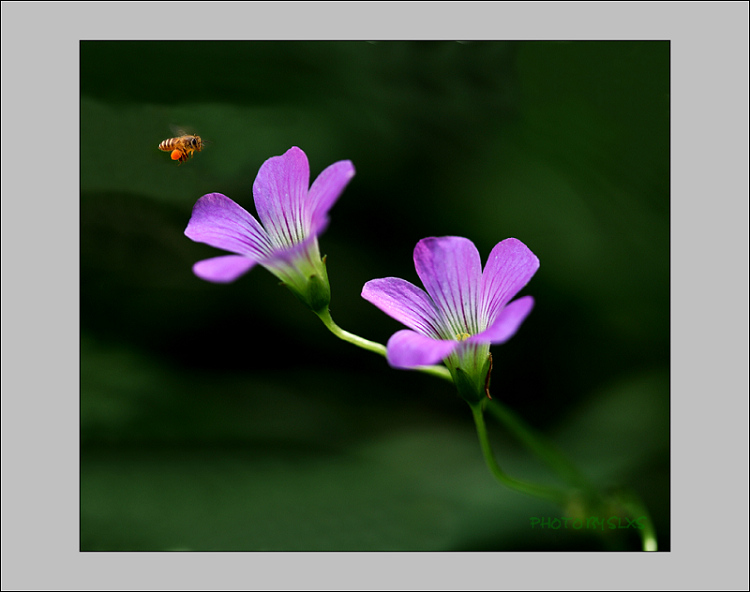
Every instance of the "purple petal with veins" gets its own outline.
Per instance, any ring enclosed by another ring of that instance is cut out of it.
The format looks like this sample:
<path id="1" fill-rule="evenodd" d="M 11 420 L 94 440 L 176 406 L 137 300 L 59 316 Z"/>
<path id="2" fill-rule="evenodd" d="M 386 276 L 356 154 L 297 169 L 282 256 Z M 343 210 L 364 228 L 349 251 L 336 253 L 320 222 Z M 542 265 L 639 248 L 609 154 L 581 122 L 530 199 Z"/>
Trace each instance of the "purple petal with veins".
<path id="1" fill-rule="evenodd" d="M 258 259 L 266 257 L 272 252 L 272 246 L 265 230 L 254 217 L 228 197 L 218 193 L 213 193 L 202 196 L 194 206 L 192 216 L 185 231 L 186 236 L 197 242 L 203 242 L 211 246 Z"/>
<path id="2" fill-rule="evenodd" d="M 525 296 L 514 301 L 505 307 L 499 314 L 492 325 L 484 331 L 470 337 L 467 341 L 474 343 L 487 343 L 498 344 L 503 343 L 513 336 L 533 308 L 534 300 L 532 296 Z"/>
<path id="3" fill-rule="evenodd" d="M 243 274 L 250 270 L 257 262 L 248 257 L 237 255 L 226 255 L 200 261 L 193 265 L 193 272 L 202 279 L 213 282 L 220 283 L 228 283 L 233 281 Z"/>
<path id="4" fill-rule="evenodd" d="M 480 314 L 488 324 L 492 324 L 500 311 L 530 280 L 539 268 L 539 260 L 522 242 L 514 238 L 509 238 L 497 244 L 491 251 L 482 276 Z"/>
<path id="5" fill-rule="evenodd" d="M 405 280 L 398 278 L 383 278 L 369 281 L 364 285 L 361 296 L 379 308 L 388 315 L 421 334 L 433 337 L 439 337 L 440 315 L 432 301 L 424 291 Z"/>
<path id="6" fill-rule="evenodd" d="M 402 330 L 395 333 L 389 340 L 387 344 L 387 357 L 389 362 L 393 367 L 407 369 L 415 367 L 435 364 L 451 354 L 459 345 L 459 341 L 451 340 L 441 340 L 430 338 L 410 330 Z"/>
<path id="7" fill-rule="evenodd" d="M 419 241 L 414 251 L 414 258 L 416 270 L 428 293 L 447 321 L 453 335 L 467 331 L 471 333 L 477 332 L 477 303 L 481 277 L 481 262 L 478 251 L 470 240 L 459 237 L 444 237 L 440 238 L 427 238 Z"/>
<path id="8" fill-rule="evenodd" d="M 299 148 L 293 147 L 283 155 L 270 158 L 263 163 L 253 185 L 253 193 L 258 216 L 275 247 L 289 246 L 302 241 L 305 235 L 303 208 L 308 195 L 309 179 L 309 167 L 306 155 Z"/>
<path id="9" fill-rule="evenodd" d="M 306 210 L 308 217 L 306 221 L 308 232 L 320 235 L 328 225 L 328 213 L 340 196 L 348 183 L 353 177 L 355 173 L 353 165 L 350 161 L 340 161 L 329 166 L 317 177 L 309 191 L 308 198 L 309 203 Z"/>

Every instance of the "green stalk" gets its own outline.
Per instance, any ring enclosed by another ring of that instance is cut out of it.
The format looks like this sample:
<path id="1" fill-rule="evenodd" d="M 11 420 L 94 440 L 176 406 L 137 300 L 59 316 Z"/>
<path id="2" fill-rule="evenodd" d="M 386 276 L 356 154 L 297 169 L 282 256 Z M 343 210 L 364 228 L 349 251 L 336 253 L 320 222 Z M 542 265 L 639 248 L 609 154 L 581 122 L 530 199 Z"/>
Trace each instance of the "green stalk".
<path id="1" fill-rule="evenodd" d="M 570 499 L 569 495 L 561 491 L 543 486 L 522 481 L 508 476 L 499 466 L 492 452 L 483 415 L 483 405 L 479 403 L 470 406 L 472 411 L 482 451 L 487 465 L 492 473 L 501 484 L 518 491 L 553 502 L 564 507 Z"/>
<path id="2" fill-rule="evenodd" d="M 386 346 L 360 337 L 342 329 L 334 322 L 328 309 L 324 310 L 316 313 L 327 328 L 336 336 L 341 339 L 359 347 L 386 357 Z M 443 366 L 422 366 L 413 369 L 415 370 L 441 378 L 452 383 L 452 378 L 448 369 Z"/>
<path id="3" fill-rule="evenodd" d="M 587 501 L 583 503 L 590 508 L 602 508 L 603 497 L 581 471 L 556 448 L 533 430 L 509 409 L 495 399 L 470 404 L 476 427 L 481 449 L 486 463 L 493 476 L 503 485 L 520 492 L 552 502 L 564 508 L 578 496 L 575 491 L 569 493 L 556 489 L 516 479 L 506 474 L 497 463 L 491 448 L 483 413 L 486 404 L 495 418 L 506 427 L 511 434 L 549 466 L 565 481 L 582 493 Z M 382 344 L 365 339 L 342 329 L 333 320 L 327 307 L 316 313 L 326 327 L 337 337 L 358 347 L 386 357 L 386 347 Z M 631 495 L 619 500 L 632 516 L 645 518 L 644 528 L 640 530 L 643 551 L 657 551 L 657 543 L 655 529 L 648 514 L 639 499 Z M 413 369 L 454 383 L 448 367 L 437 365 L 417 367 Z"/>
<path id="4" fill-rule="evenodd" d="M 511 434 L 549 466 L 565 481 L 575 487 L 580 489 L 590 496 L 599 497 L 595 488 L 581 471 L 570 461 L 552 444 L 544 439 L 508 408 L 496 399 L 492 399 L 488 404 L 489 410 L 496 419 L 500 421 Z"/>
<path id="5" fill-rule="evenodd" d="M 643 528 L 639 530 L 643 551 L 654 552 L 658 550 L 656 532 L 650 516 L 640 498 L 633 493 L 628 491 L 621 494 L 616 498 L 634 519 L 644 519 Z"/>

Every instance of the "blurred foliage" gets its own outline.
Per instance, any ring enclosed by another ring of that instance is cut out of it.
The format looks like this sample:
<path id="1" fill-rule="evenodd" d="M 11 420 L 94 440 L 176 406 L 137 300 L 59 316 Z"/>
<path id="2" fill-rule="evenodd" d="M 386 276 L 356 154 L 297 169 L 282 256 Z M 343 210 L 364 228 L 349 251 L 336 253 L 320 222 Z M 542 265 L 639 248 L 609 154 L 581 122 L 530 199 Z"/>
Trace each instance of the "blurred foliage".
<path id="1" fill-rule="evenodd" d="M 359 297 L 362 285 L 374 277 L 397 276 L 418 283 L 411 254 L 423 236 L 460 235 L 473 239 L 483 257 L 503 238 L 518 237 L 538 255 L 542 267 L 523 293 L 534 294 L 537 307 L 511 342 L 494 348 L 493 393 L 561 447 L 600 485 L 631 487 L 643 496 L 655 522 L 661 549 L 669 549 L 669 46 L 668 42 L 84 42 L 81 49 L 81 549 L 86 550 L 503 550 L 638 549 L 631 532 L 601 537 L 590 532 L 531 530 L 530 516 L 561 516 L 561 510 L 499 487 L 483 463 L 469 411 L 448 385 L 425 375 L 393 370 L 382 359 L 338 341 L 261 267 L 229 285 L 210 285 L 191 274 L 192 263 L 219 252 L 183 237 L 193 204 L 205 192 L 223 192 L 253 213 L 252 184 L 261 162 L 297 144 L 310 158 L 311 179 L 336 160 L 352 159 L 358 173 L 331 212 L 332 223 L 320 242 L 328 258 L 333 317 L 344 329 L 383 343 L 400 326 Z M 515 476 L 545 482 L 549 473 L 490 422 L 498 462 Z M 199 134 L 211 144 L 181 167 L 156 148 L 177 126 Z"/>

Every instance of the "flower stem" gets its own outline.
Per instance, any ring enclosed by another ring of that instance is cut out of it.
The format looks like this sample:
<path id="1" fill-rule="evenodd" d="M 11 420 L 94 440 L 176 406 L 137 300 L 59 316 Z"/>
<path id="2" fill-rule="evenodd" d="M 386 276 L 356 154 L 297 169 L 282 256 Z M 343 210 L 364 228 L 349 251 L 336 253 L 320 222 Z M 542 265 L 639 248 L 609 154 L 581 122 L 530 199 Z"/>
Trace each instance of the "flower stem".
<path id="1" fill-rule="evenodd" d="M 341 339 L 359 347 L 386 357 L 386 347 L 382 344 L 365 339 L 342 329 L 334 322 L 328 309 L 316 313 L 323 323 L 333 334 Z M 422 366 L 413 369 L 444 379 L 452 383 L 452 378 L 448 369 L 443 366 Z"/>
<path id="2" fill-rule="evenodd" d="M 492 452 L 483 415 L 483 403 L 470 405 L 473 415 L 481 447 L 487 466 L 500 483 L 515 490 L 565 506 L 570 499 L 569 495 L 561 491 L 543 486 L 522 481 L 508 476 L 499 466 Z"/>
<path id="3" fill-rule="evenodd" d="M 342 329 L 333 321 L 329 310 L 325 309 L 317 314 L 327 328 L 335 335 L 341 339 L 369 351 L 385 356 L 386 354 L 386 348 L 381 344 L 367 340 Z"/>
<path id="4" fill-rule="evenodd" d="M 514 436 L 552 468 L 561 478 L 583 493 L 584 497 L 577 500 L 589 510 L 604 509 L 610 503 L 614 501 L 643 526 L 639 530 L 643 551 L 657 551 L 658 547 L 655 528 L 645 506 L 637 496 L 630 492 L 604 497 L 576 466 L 565 457 L 560 451 L 534 431 L 500 402 L 493 398 L 488 404 L 491 412 Z M 575 494 L 571 493 L 569 500 L 573 500 Z M 477 411 L 473 409 L 476 421 Z M 482 411 L 478 404 L 480 416 Z"/>
<path id="5" fill-rule="evenodd" d="M 654 552 L 658 550 L 656 531 L 654 526 L 644 504 L 642 502 L 639 497 L 630 491 L 619 494 L 618 500 L 623 507 L 629 512 L 632 517 L 638 520 L 643 520 L 638 524 L 642 524 L 643 528 L 639 530 L 643 551 Z"/>
<path id="6" fill-rule="evenodd" d="M 493 398 L 470 405 L 474 419 L 480 444 L 485 461 L 490 471 L 500 483 L 512 489 L 565 507 L 576 500 L 592 507 L 601 507 L 602 496 L 581 471 L 556 448 L 536 433 L 509 409 Z M 516 479 L 506 474 L 500 467 L 495 458 L 490 445 L 484 417 L 484 405 L 489 405 L 490 411 L 518 440 L 547 464 L 564 480 L 577 490 L 568 492 Z M 644 505 L 635 497 L 630 495 L 620 501 L 629 513 L 644 520 L 644 526 L 640 532 L 643 551 L 657 551 L 657 541 L 654 527 Z M 342 329 L 334 322 L 329 310 L 325 309 L 316 313 L 327 328 L 338 338 L 364 349 L 386 357 L 387 351 L 384 345 L 363 338 Z M 450 372 L 446 366 L 421 366 L 413 369 L 453 382 Z M 577 497 L 581 491 L 584 495 L 583 499 Z"/>
<path id="7" fill-rule="evenodd" d="M 563 480 L 580 489 L 591 496 L 598 497 L 596 489 L 581 471 L 570 461 L 552 444 L 544 439 L 540 434 L 536 433 L 508 408 L 496 399 L 492 399 L 488 404 L 489 410 L 495 418 L 499 420 L 519 441 L 542 460 L 560 476 Z"/>

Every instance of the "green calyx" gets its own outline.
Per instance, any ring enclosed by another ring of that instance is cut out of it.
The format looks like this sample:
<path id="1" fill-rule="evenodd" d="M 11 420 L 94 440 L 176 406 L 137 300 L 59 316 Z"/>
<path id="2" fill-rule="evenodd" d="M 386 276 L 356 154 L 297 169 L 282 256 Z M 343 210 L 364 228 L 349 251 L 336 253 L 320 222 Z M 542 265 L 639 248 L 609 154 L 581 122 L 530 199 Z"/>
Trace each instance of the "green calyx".
<path id="1" fill-rule="evenodd" d="M 316 313 L 327 310 L 331 299 L 330 289 L 324 257 L 320 262 L 320 264 L 313 267 L 308 265 L 307 273 L 303 274 L 301 273 L 291 274 L 287 277 L 283 278 L 282 284 L 286 286 L 298 299 Z"/>
<path id="2" fill-rule="evenodd" d="M 489 385 L 492 366 L 492 359 L 491 354 L 488 354 L 479 372 L 467 372 L 462 367 L 448 365 L 454 382 L 458 391 L 459 395 L 471 405 L 478 403 L 489 396 Z"/>
<path id="3" fill-rule="evenodd" d="M 325 270 L 325 266 L 323 266 L 325 277 L 321 277 L 317 275 L 310 276 L 307 286 L 307 304 L 316 313 L 323 310 L 327 310 L 331 300 L 330 288 Z"/>

